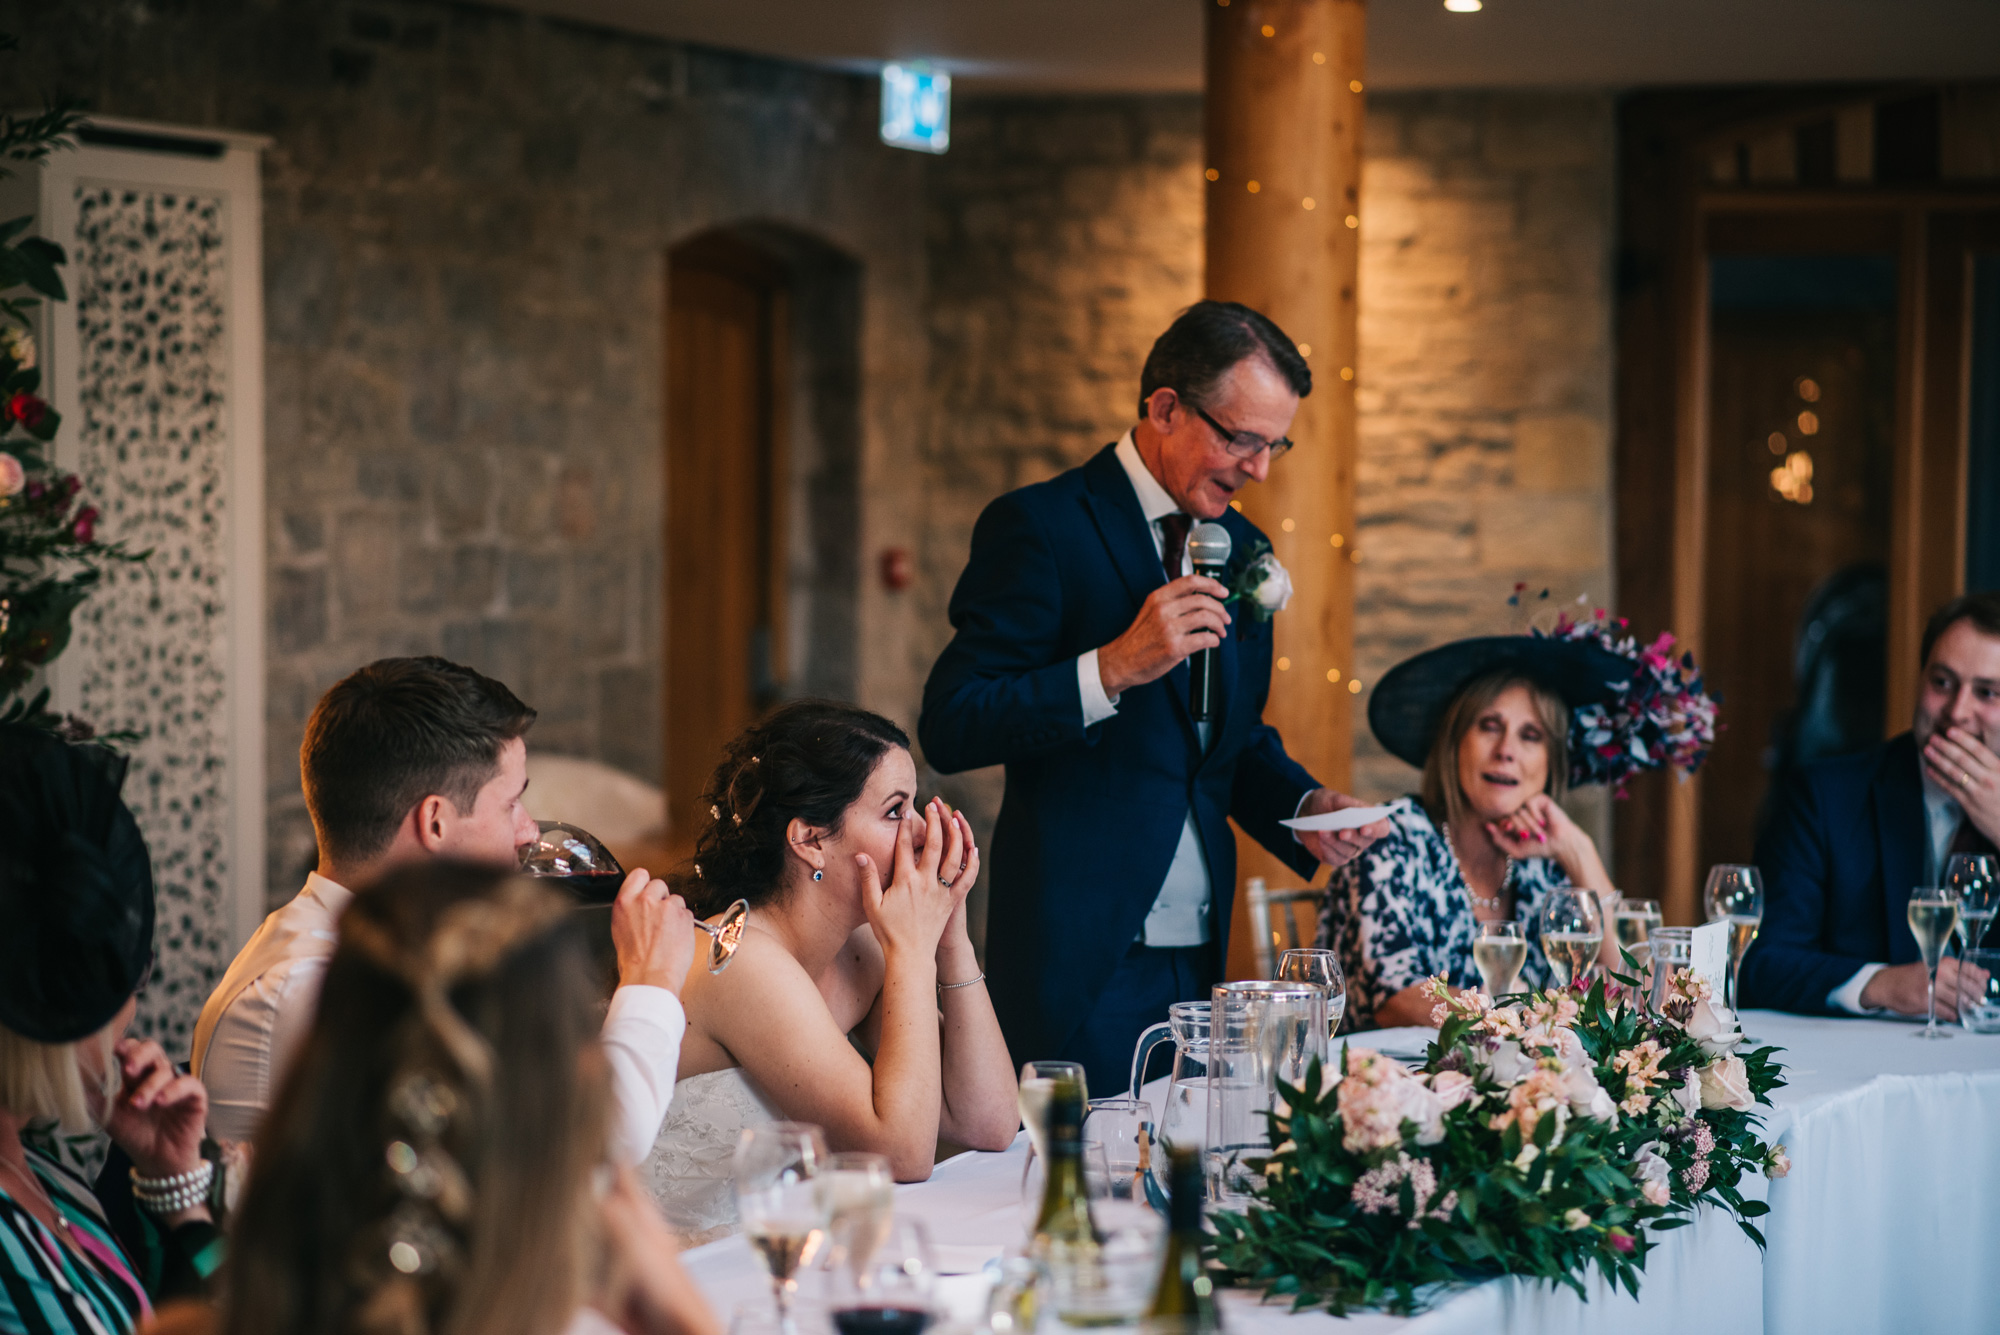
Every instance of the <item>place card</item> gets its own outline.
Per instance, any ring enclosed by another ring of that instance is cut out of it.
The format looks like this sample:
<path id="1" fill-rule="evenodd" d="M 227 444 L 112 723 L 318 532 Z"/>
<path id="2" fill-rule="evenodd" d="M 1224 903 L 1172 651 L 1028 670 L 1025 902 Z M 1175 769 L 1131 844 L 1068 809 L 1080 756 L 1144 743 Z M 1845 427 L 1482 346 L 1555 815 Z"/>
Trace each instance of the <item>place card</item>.
<path id="1" fill-rule="evenodd" d="M 1308 832 L 1329 832 L 1359 828 L 1385 818 L 1392 813 L 1392 806 L 1375 806 L 1346 808 L 1330 812 L 1281 820 L 1280 824 L 1297 831 Z"/>
<path id="2" fill-rule="evenodd" d="M 1722 1004 L 1729 967 L 1730 924 L 1725 920 L 1692 928 L 1689 971 L 1708 980 L 1716 1006 Z"/>

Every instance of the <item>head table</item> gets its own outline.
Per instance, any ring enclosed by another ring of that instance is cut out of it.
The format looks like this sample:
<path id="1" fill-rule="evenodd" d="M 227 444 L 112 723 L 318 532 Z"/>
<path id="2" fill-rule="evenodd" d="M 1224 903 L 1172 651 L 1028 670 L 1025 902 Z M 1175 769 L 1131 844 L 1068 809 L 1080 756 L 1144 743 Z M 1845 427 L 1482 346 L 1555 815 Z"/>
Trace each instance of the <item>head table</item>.
<path id="1" fill-rule="evenodd" d="M 1789 1082 L 1766 1113 L 1765 1136 L 1786 1143 L 1793 1167 L 1787 1179 L 1746 1181 L 1746 1194 L 1768 1198 L 1772 1212 L 1761 1221 L 1770 1246 L 1762 1256 L 1729 1216 L 1705 1210 L 1692 1226 L 1660 1235 L 1636 1300 L 1591 1276 L 1587 1303 L 1568 1290 L 1504 1279 L 1466 1287 L 1414 1319 L 1365 1312 L 1340 1322 L 1320 1312 L 1297 1315 L 1238 1291 L 1224 1294 L 1224 1322 L 1241 1335 L 1352 1335 L 1391 1329 L 1415 1335 L 1565 1335 L 1569 1332 L 1831 1335 L 1835 1332 L 2000 1330 L 2000 1038 L 1958 1031 L 1948 1041 L 1919 1042 L 1911 1025 L 1892 1021 L 1812 1018 L 1750 1010 L 1742 1020 L 1751 1037 L 1783 1048 Z M 929 1226 L 941 1274 L 965 1276 L 942 1284 L 955 1310 L 979 1306 L 982 1263 L 1023 1241 L 1020 1187 L 1026 1151 L 1025 1134 L 1004 1154 L 962 1153 L 938 1165 L 930 1181 L 898 1188 L 897 1209 Z M 740 1236 L 687 1252 L 686 1267 L 725 1319 L 741 1303 L 768 1303 L 768 1282 Z M 1342 1036 L 1348 1044 L 1419 1052 L 1431 1031 L 1406 1029 Z"/>

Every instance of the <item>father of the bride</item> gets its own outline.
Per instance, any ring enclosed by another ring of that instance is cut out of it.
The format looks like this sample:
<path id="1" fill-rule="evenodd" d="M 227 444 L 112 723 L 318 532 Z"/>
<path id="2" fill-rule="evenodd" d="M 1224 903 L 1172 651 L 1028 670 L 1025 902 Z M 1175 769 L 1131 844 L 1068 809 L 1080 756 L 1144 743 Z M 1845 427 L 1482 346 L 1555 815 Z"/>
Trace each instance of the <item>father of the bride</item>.
<path id="1" fill-rule="evenodd" d="M 1293 443 L 1285 438 L 1311 377 L 1294 344 L 1268 318 L 1242 305 L 1203 301 L 1183 312 L 1153 346 L 1142 371 L 1137 425 L 1080 467 L 998 498 L 982 513 L 949 613 L 956 634 L 929 676 L 918 730 L 927 762 L 946 773 L 1003 763 L 1006 789 L 992 845 L 987 956 L 991 995 L 1014 1058 L 1082 1061 L 1093 1092 L 1113 1093 L 1126 1082 L 1135 1038 L 1175 1001 L 1202 998 L 1221 976 L 1236 878 L 1231 819 L 1303 876 L 1349 858 L 1387 830 L 1386 822 L 1343 833 L 1294 836 L 1281 819 L 1356 804 L 1316 783 L 1261 718 L 1272 666 L 1271 625 L 1228 613 L 1225 585 L 1190 572 L 1185 547 L 1192 524 L 1214 520 L 1227 528 L 1240 558 L 1262 534 L 1229 504 L 1242 488 L 1263 478 Z M 1207 722 L 1189 708 L 1189 655 L 1213 648 L 1221 697 Z"/>

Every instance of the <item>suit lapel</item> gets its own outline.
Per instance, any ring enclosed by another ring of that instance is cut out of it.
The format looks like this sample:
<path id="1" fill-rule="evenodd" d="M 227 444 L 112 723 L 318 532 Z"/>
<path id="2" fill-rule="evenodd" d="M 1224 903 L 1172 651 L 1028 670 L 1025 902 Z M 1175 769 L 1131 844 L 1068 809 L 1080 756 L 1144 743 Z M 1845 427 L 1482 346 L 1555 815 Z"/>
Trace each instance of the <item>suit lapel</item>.
<path id="1" fill-rule="evenodd" d="M 1928 827 L 1913 739 L 1907 734 L 1890 742 L 1872 783 L 1880 864 L 1882 868 L 1886 935 L 1891 962 L 1900 963 L 1917 958 L 1914 939 L 1907 926 L 1907 906 L 1912 888 L 1923 879 L 1925 868 L 1924 850 Z"/>
<path id="2" fill-rule="evenodd" d="M 1116 455 L 1116 445 L 1106 447 L 1085 465 L 1087 507 L 1118 573 L 1132 599 L 1136 616 L 1138 606 L 1154 591 L 1167 582 L 1159 553 L 1133 487 Z M 1185 664 L 1177 665 L 1164 679 L 1176 702 L 1177 711 L 1192 740 L 1197 737 L 1188 703 L 1189 672 Z"/>

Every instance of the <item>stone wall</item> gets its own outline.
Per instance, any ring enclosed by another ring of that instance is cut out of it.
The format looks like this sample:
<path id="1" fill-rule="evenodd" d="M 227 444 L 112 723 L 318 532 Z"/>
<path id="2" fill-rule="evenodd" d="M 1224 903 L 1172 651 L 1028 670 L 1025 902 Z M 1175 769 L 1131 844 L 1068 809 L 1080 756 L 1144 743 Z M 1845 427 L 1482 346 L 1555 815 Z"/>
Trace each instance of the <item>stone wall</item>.
<path id="1" fill-rule="evenodd" d="M 752 222 L 804 232 L 855 261 L 860 269 L 860 515 L 841 516 L 841 540 L 867 551 L 913 540 L 920 479 L 905 463 L 924 424 L 922 157 L 878 144 L 874 82 L 458 4 L 387 1 L 314 5 L 81 0 L 59 7 L 0 0 L 0 29 L 25 39 L 14 69 L 105 114 L 270 135 L 264 166 L 269 512 L 269 894 L 291 895 L 314 851 L 298 787 L 296 750 L 309 707 L 333 680 L 378 655 L 438 651 L 501 677 L 541 711 L 536 746 L 605 760 L 656 781 L 660 772 L 664 259 L 670 245 L 712 226 Z M 859 590 L 857 697 L 913 723 L 918 674 L 904 602 Z"/>
<path id="2" fill-rule="evenodd" d="M 1460 636 L 1522 629 L 1523 617 L 1505 604 L 1516 581 L 1528 584 L 1530 606 L 1545 587 L 1556 604 L 1613 607 L 1610 462 L 1615 161 L 1613 103 L 1607 94 L 1400 93 L 1369 98 L 1361 207 L 1358 536 L 1363 558 L 1357 583 L 1357 671 L 1367 684 L 1414 651 Z M 1359 793 L 1381 797 L 1414 789 L 1416 772 L 1379 750 L 1362 715 L 1357 718 L 1355 781 Z M 1576 803 L 1604 834 L 1609 829 L 1601 793 L 1590 789 Z"/>

